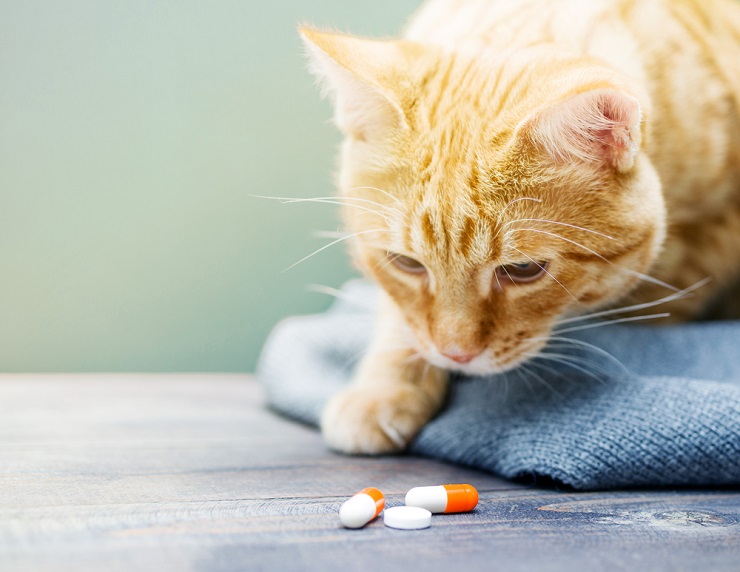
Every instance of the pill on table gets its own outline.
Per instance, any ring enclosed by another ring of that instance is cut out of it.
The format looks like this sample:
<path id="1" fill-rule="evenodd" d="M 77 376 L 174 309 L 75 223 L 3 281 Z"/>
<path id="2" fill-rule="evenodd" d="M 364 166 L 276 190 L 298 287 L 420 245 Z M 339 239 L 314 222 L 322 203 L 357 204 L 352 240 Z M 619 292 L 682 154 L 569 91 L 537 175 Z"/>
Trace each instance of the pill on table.
<path id="1" fill-rule="evenodd" d="M 468 484 L 446 484 L 444 485 L 417 487 L 413 488 L 406 493 L 405 502 L 406 506 L 424 508 L 433 513 L 456 513 L 472 511 L 478 503 L 478 494 L 476 489 Z"/>
<path id="2" fill-rule="evenodd" d="M 431 512 L 423 508 L 406 506 L 399 506 L 384 510 L 384 524 L 389 527 L 398 529 L 411 530 L 428 528 L 431 524 Z"/>
<path id="3" fill-rule="evenodd" d="M 385 499 L 383 493 L 379 490 L 371 486 L 360 491 L 342 504 L 339 512 L 340 520 L 343 526 L 349 528 L 360 528 L 370 522 L 382 511 L 385 506 Z"/>

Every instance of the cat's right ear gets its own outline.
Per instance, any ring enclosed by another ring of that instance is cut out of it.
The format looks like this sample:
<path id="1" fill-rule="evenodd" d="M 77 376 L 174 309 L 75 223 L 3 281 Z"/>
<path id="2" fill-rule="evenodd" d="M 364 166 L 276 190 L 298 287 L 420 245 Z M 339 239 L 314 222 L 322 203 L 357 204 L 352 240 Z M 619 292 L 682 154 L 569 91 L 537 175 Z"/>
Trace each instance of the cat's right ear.
<path id="1" fill-rule="evenodd" d="M 331 98 L 335 109 L 335 121 L 338 127 L 345 135 L 361 140 L 372 140 L 386 136 L 389 130 L 407 127 L 407 123 L 402 105 L 404 88 L 403 74 L 399 74 L 399 67 L 405 60 L 405 54 L 400 42 L 363 39 L 351 36 L 319 31 L 303 26 L 299 32 L 306 46 L 311 70 L 319 79 L 325 94 Z"/>

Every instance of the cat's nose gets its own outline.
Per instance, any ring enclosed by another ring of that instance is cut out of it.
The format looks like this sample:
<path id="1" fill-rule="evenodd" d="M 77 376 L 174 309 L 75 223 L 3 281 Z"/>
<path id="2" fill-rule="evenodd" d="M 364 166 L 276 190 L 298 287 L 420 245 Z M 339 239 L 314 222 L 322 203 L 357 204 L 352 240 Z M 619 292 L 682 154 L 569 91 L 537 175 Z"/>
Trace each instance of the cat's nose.
<path id="1" fill-rule="evenodd" d="M 443 356 L 447 357 L 449 359 L 461 364 L 465 364 L 470 362 L 481 353 L 479 352 L 475 353 L 471 353 L 455 352 L 450 351 L 446 352 L 441 352 Z"/>

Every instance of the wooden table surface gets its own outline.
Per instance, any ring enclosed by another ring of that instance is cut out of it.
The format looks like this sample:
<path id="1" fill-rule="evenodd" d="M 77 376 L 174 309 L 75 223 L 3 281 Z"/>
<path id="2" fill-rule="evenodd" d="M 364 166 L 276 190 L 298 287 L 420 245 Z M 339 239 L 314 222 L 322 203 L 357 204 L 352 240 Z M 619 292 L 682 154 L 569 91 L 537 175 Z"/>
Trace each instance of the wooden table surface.
<path id="1" fill-rule="evenodd" d="M 247 375 L 120 375 L 0 375 L 0 570 L 186 571 L 191 570 L 460 570 L 554 571 L 607 570 L 740 570 L 740 490 L 669 490 L 584 493 L 562 492 L 519 485 L 476 471 L 415 457 L 351 458 L 328 453 L 315 430 L 279 418 L 265 407 L 262 389 Z M 413 532 L 387 529 L 379 519 L 361 531 L 341 529 L 337 515 L 338 507 L 352 492 L 373 485 L 386 492 L 389 506 L 402 504 L 405 492 L 413 486 L 465 481 L 478 487 L 481 499 L 477 509 L 468 514 L 434 516 L 431 529 Z"/>

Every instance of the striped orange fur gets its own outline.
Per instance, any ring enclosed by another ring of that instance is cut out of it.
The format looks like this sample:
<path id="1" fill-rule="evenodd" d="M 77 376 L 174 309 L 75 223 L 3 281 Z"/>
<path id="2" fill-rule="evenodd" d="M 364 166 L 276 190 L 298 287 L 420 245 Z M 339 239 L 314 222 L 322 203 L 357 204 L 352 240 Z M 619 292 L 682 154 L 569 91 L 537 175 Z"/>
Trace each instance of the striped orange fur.
<path id="1" fill-rule="evenodd" d="M 676 319 L 692 318 L 740 278 L 740 6 L 733 0 L 430 0 L 416 13 L 400 40 L 372 40 L 302 28 L 312 67 L 335 104 L 335 121 L 345 136 L 338 181 L 346 226 L 352 234 L 352 255 L 358 266 L 382 286 L 383 296 L 376 335 L 351 387 L 330 401 L 321 422 L 331 447 L 346 452 L 377 453 L 401 449 L 436 411 L 444 397 L 448 370 L 484 375 L 510 369 L 537 354 L 562 319 L 601 308 L 656 300 L 710 277 L 711 283 L 658 307 Z"/>

